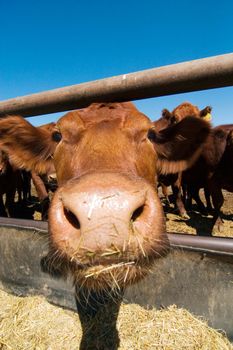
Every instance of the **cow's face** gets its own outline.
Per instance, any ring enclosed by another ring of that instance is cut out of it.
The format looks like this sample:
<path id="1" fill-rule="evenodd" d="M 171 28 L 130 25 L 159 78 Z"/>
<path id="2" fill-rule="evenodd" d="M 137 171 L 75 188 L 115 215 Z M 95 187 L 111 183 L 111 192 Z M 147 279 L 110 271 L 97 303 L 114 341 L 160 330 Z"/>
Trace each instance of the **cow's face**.
<path id="1" fill-rule="evenodd" d="M 205 108 L 201 110 L 196 106 L 188 102 L 184 102 L 176 107 L 171 113 L 168 109 L 163 109 L 161 118 L 155 121 L 154 125 L 157 131 L 161 130 L 181 121 L 185 118 L 191 116 L 199 118 L 201 118 L 206 121 L 211 122 L 212 116 L 211 118 L 211 113 L 212 109 L 210 106 L 206 106 Z"/>
<path id="2" fill-rule="evenodd" d="M 130 103 L 120 104 L 94 104 L 86 109 L 69 113 L 60 119 L 52 131 L 35 128 L 18 116 L 0 120 L 0 144 L 12 157 L 13 161 L 28 168 L 40 171 L 51 166 L 52 159 L 55 165 L 59 187 L 54 196 L 49 215 L 49 228 L 51 240 L 51 260 L 66 269 L 71 271 L 77 283 L 91 289 L 119 288 L 136 281 L 146 274 L 154 260 L 167 252 L 169 246 L 165 230 L 165 223 L 162 209 L 156 189 L 156 175 L 158 170 L 163 173 L 181 171 L 191 164 L 200 152 L 200 148 L 209 133 L 209 124 L 195 118 L 189 118 L 157 133 L 152 123 Z M 18 146 L 14 146 L 15 138 L 18 142 Z"/>
<path id="3" fill-rule="evenodd" d="M 151 135 L 153 125 L 147 117 L 140 113 L 130 104 L 121 105 L 96 105 L 82 111 L 69 113 L 58 121 L 57 126 L 56 137 L 60 138 L 54 156 L 54 161 L 57 172 L 59 188 L 53 199 L 50 211 L 50 231 L 54 248 L 60 252 L 70 261 L 74 271 L 75 278 L 80 282 L 88 286 L 107 288 L 113 284 L 120 285 L 129 283 L 138 279 L 145 274 L 155 257 L 163 255 L 168 250 L 168 241 L 165 233 L 164 218 L 160 202 L 155 188 L 156 168 L 157 155 Z"/>

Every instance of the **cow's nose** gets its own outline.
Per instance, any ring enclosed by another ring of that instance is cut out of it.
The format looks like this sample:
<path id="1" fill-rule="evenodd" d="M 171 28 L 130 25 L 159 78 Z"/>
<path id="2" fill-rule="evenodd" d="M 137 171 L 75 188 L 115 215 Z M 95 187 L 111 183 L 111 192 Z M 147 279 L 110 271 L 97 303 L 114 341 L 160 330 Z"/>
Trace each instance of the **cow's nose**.
<path id="1" fill-rule="evenodd" d="M 123 176 L 117 176 L 113 177 L 108 174 L 104 174 L 101 176 L 87 176 L 78 181 L 71 182 L 58 190 L 54 197 L 50 211 L 50 229 L 53 241 L 61 248 L 67 251 L 69 255 L 73 256 L 77 252 L 81 255 L 87 257 L 91 254 L 101 256 L 105 258 L 118 253 L 118 256 L 125 254 L 132 256 L 147 255 L 149 250 L 153 251 L 155 247 L 160 245 L 164 231 L 164 223 L 162 211 L 160 203 L 155 191 L 150 185 L 143 181 L 128 179 Z"/>
<path id="2" fill-rule="evenodd" d="M 66 219 L 75 227 L 84 231 L 89 227 L 96 224 L 104 224 L 107 222 L 114 223 L 120 221 L 121 226 L 126 225 L 137 220 L 143 213 L 145 207 L 146 195 L 145 189 L 126 191 L 119 189 L 112 188 L 110 189 L 97 188 L 93 191 L 87 190 L 81 192 L 75 191 L 76 187 L 70 190 L 62 191 L 60 197 L 63 206 Z"/>

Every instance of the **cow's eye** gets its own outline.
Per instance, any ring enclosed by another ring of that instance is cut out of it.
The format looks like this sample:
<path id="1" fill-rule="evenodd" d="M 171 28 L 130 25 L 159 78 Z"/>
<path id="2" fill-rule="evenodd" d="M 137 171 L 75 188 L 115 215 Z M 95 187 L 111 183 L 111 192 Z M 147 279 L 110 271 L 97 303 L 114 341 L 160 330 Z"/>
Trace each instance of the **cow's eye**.
<path id="1" fill-rule="evenodd" d="M 52 133 L 52 137 L 53 141 L 58 142 L 60 142 L 62 138 L 62 134 L 58 131 L 56 131 Z"/>
<path id="2" fill-rule="evenodd" d="M 150 129 L 148 132 L 147 137 L 151 142 L 156 142 L 156 132 L 154 130 Z"/>

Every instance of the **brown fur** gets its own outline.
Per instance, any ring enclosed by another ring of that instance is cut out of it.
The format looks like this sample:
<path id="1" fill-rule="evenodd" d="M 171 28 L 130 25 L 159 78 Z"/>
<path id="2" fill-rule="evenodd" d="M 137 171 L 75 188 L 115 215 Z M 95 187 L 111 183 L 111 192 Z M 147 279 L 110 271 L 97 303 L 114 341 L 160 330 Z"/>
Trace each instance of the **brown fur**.
<path id="1" fill-rule="evenodd" d="M 9 156 L 11 162 L 18 168 L 24 168 L 28 170 L 32 169 L 39 173 L 45 173 L 53 168 L 52 157 L 57 143 L 51 141 L 51 133 L 48 131 L 34 127 L 24 119 L 18 116 L 10 116 L 5 118 L 0 119 L 0 146 Z M 18 145 L 17 150 L 16 145 Z"/>
<path id="2" fill-rule="evenodd" d="M 192 104 L 188 102 L 184 102 L 178 106 L 172 111 L 171 115 L 175 118 L 176 122 L 180 121 L 188 116 L 201 117 L 207 116 L 206 115 L 206 114 L 211 112 L 212 108 L 209 106 L 205 107 L 204 109 L 200 111 L 198 107 L 193 105 Z"/>
<path id="3" fill-rule="evenodd" d="M 45 218 L 47 214 L 49 202 L 47 191 L 43 182 L 37 173 L 41 173 L 42 174 L 54 172 L 53 156 L 54 150 L 57 144 L 53 141 L 51 136 L 55 129 L 56 124 L 52 122 L 35 128 L 24 119 L 18 116 L 10 116 L 0 120 L 0 133 L 4 136 L 0 141 L 1 148 L 7 153 L 12 165 L 13 164 L 15 169 L 19 169 L 32 170 L 32 180 L 36 189 L 41 204 L 46 203 L 42 215 Z M 1 142 L 4 138 L 3 144 Z"/>
<path id="4" fill-rule="evenodd" d="M 201 148 L 196 152 L 193 153 L 192 147 L 193 145 L 192 135 L 193 127 L 190 123 L 187 127 L 186 137 L 191 140 L 189 145 L 191 148 L 190 154 L 194 154 L 185 165 L 185 167 L 182 161 L 178 164 L 180 164 L 179 174 L 175 177 L 171 177 L 169 174 L 173 174 L 175 173 L 171 163 L 166 167 L 166 171 L 162 173 L 169 176 L 163 176 L 165 175 L 159 177 L 159 183 L 161 183 L 164 192 L 166 193 L 165 186 L 172 186 L 174 196 L 174 200 L 179 212 L 182 217 L 188 218 L 182 199 L 181 188 L 182 174 L 180 173 L 184 167 L 189 168 L 198 158 L 201 152 Z M 211 112 L 212 109 L 209 105 L 200 111 L 198 107 L 193 105 L 188 102 L 184 102 L 178 106 L 171 112 L 166 109 L 162 110 L 162 117 L 156 121 L 154 123 L 155 130 L 162 132 L 169 132 L 170 127 L 174 125 L 183 121 L 184 124 L 186 118 L 201 118 L 206 116 L 206 114 Z M 181 147 L 177 154 L 182 155 Z M 198 138 L 195 142 L 198 144 Z M 177 165 L 175 169 L 178 169 Z M 195 122 L 194 125 L 195 128 Z"/>

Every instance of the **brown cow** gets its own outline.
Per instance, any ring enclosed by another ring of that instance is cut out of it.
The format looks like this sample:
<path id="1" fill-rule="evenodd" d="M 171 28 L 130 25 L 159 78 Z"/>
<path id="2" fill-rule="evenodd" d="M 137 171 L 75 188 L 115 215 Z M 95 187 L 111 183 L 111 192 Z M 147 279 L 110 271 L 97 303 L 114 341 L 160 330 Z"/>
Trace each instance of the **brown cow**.
<path id="1" fill-rule="evenodd" d="M 204 120 L 209 121 L 211 120 L 211 112 L 212 108 L 209 106 L 205 107 L 203 110 L 199 110 L 199 108 L 188 102 L 184 102 L 178 106 L 170 113 L 166 108 L 162 112 L 162 117 L 154 122 L 154 126 L 157 131 L 165 129 L 179 122 L 185 118 L 191 116 L 204 119 Z M 190 218 L 186 211 L 182 198 L 181 191 L 182 173 L 180 172 L 176 174 L 167 174 L 159 176 L 159 183 L 162 187 L 162 191 L 165 197 L 168 204 L 170 204 L 168 196 L 168 186 L 172 187 L 174 202 L 176 206 L 181 217 L 188 219 Z"/>
<path id="2" fill-rule="evenodd" d="M 210 196 L 211 196 L 214 208 L 213 223 L 213 227 L 212 232 L 216 233 L 221 232 L 222 228 L 221 210 L 224 200 L 222 189 L 233 192 L 233 125 L 222 125 L 212 129 L 210 134 L 207 139 L 203 148 L 201 155 L 191 168 L 183 172 L 183 182 L 188 187 L 188 191 L 191 192 L 191 196 L 195 199 L 202 213 L 205 209 L 204 204 L 200 201 L 199 192 L 200 188 L 206 188 Z M 206 203 L 209 210 L 210 205 L 210 201 Z"/>
<path id="3" fill-rule="evenodd" d="M 146 275 L 154 261 L 168 251 L 169 244 L 165 231 L 165 222 L 162 207 L 155 186 L 156 175 L 158 170 L 162 173 L 182 171 L 193 163 L 200 152 L 200 148 L 209 133 L 209 125 L 201 119 L 190 117 L 158 133 L 154 129 L 152 122 L 143 114 L 138 111 L 133 104 L 129 103 L 112 103 L 92 104 L 87 108 L 71 112 L 59 119 L 56 126 L 57 130 L 51 134 L 34 127 L 21 117 L 14 116 L 0 120 L 0 146 L 10 154 L 15 163 L 28 169 L 44 173 L 48 171 L 54 161 L 59 187 L 53 198 L 49 214 L 49 228 L 51 244 L 51 261 L 54 261 L 64 274 L 71 272 L 76 286 L 76 290 L 100 291 L 124 289 L 126 285 L 134 283 Z"/>

